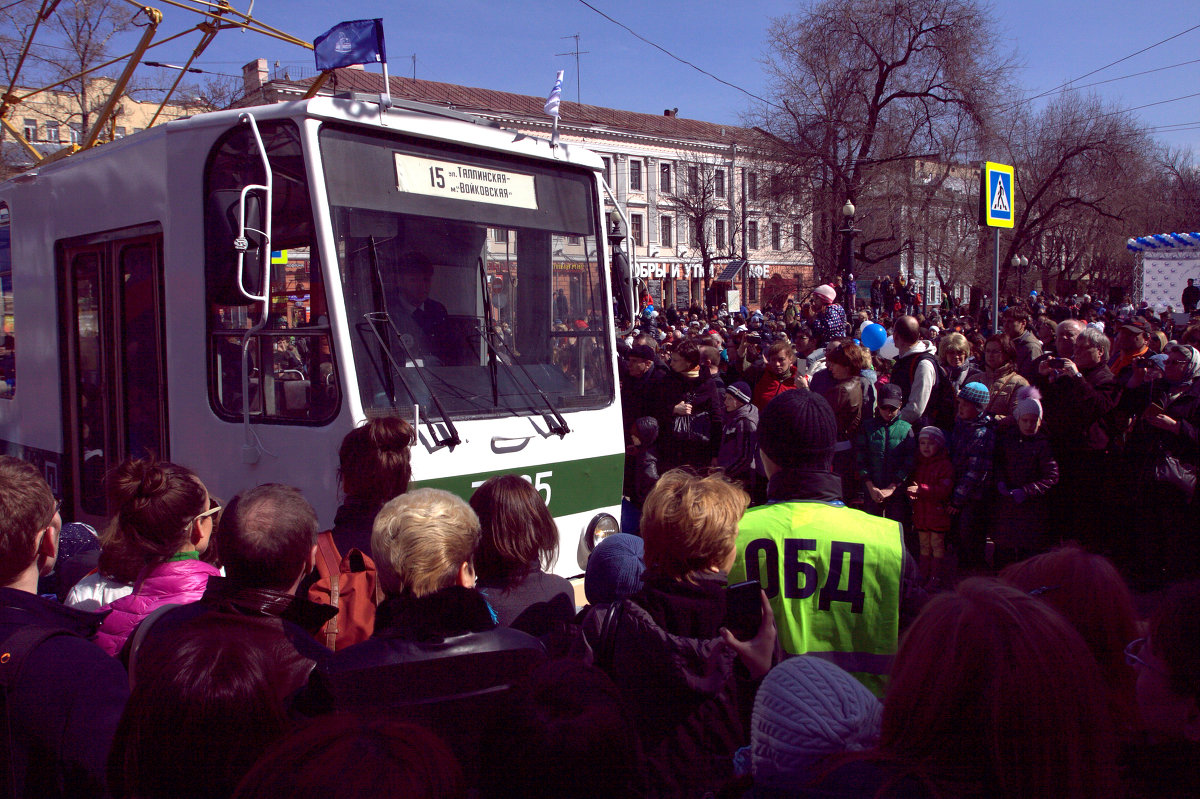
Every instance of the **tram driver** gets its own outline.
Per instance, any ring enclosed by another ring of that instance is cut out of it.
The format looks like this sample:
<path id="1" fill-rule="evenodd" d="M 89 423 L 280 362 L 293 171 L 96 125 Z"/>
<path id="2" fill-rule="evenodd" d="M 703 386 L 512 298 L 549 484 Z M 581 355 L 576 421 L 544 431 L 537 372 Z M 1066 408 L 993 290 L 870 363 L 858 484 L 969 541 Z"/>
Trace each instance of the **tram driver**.
<path id="1" fill-rule="evenodd" d="M 397 280 L 395 286 L 396 293 L 389 297 L 388 305 L 392 320 L 411 358 L 423 360 L 426 366 L 444 364 L 454 349 L 447 309 L 443 304 L 430 297 L 434 265 L 425 254 L 410 250 L 400 255 L 396 265 Z"/>

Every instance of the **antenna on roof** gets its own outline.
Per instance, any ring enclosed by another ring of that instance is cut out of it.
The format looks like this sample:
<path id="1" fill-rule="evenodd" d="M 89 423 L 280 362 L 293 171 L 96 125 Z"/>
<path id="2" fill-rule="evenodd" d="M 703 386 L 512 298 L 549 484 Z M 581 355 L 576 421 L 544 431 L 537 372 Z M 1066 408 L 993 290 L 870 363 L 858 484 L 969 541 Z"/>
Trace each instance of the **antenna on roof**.
<path id="1" fill-rule="evenodd" d="M 580 34 L 576 34 L 560 37 L 563 39 L 575 39 L 575 49 L 569 52 L 556 54 L 556 57 L 561 56 L 575 56 L 576 64 L 577 88 L 577 103 L 581 103 L 580 76 L 581 72 L 579 55 L 583 54 L 587 54 L 591 51 L 579 51 L 580 38 Z"/>

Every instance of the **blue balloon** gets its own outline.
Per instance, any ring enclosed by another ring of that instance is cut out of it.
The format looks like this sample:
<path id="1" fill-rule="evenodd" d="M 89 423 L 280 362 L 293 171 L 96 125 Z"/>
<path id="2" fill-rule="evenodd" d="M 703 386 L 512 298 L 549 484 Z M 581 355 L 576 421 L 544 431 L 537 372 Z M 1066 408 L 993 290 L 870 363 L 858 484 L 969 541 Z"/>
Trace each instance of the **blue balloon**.
<path id="1" fill-rule="evenodd" d="M 864 327 L 860 334 L 863 345 L 873 352 L 877 351 L 885 344 L 887 337 L 887 333 L 885 328 L 881 325 L 877 323 L 873 323 Z"/>

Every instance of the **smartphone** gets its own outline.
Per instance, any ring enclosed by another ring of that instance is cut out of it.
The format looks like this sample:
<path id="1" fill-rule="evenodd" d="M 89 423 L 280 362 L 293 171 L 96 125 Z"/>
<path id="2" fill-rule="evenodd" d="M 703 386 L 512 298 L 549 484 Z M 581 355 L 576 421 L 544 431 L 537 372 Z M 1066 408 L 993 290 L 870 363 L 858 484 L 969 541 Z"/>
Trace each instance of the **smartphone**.
<path id="1" fill-rule="evenodd" d="M 723 626 L 731 632 L 737 639 L 745 641 L 754 638 L 762 623 L 761 587 L 759 581 L 746 581 L 727 586 L 726 591 L 726 613 Z"/>

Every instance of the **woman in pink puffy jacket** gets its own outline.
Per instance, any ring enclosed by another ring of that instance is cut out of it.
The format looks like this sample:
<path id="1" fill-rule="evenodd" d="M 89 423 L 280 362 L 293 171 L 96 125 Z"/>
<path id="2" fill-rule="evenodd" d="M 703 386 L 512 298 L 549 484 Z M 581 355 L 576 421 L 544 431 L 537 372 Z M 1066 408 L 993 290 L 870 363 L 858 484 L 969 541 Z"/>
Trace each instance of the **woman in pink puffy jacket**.
<path id="1" fill-rule="evenodd" d="M 172 603 L 188 603 L 201 599 L 210 576 L 220 574 L 218 569 L 200 559 L 213 533 L 214 516 L 221 508 L 212 503 L 204 485 L 194 473 L 182 466 L 149 460 L 127 460 L 110 475 L 109 492 L 115 515 L 106 534 L 106 544 L 115 543 L 126 549 L 144 552 L 146 565 L 138 576 L 131 594 L 122 597 L 101 609 L 111 611 L 99 630 L 96 641 L 108 654 L 118 655 L 130 635 L 141 621 L 160 606 Z"/>

